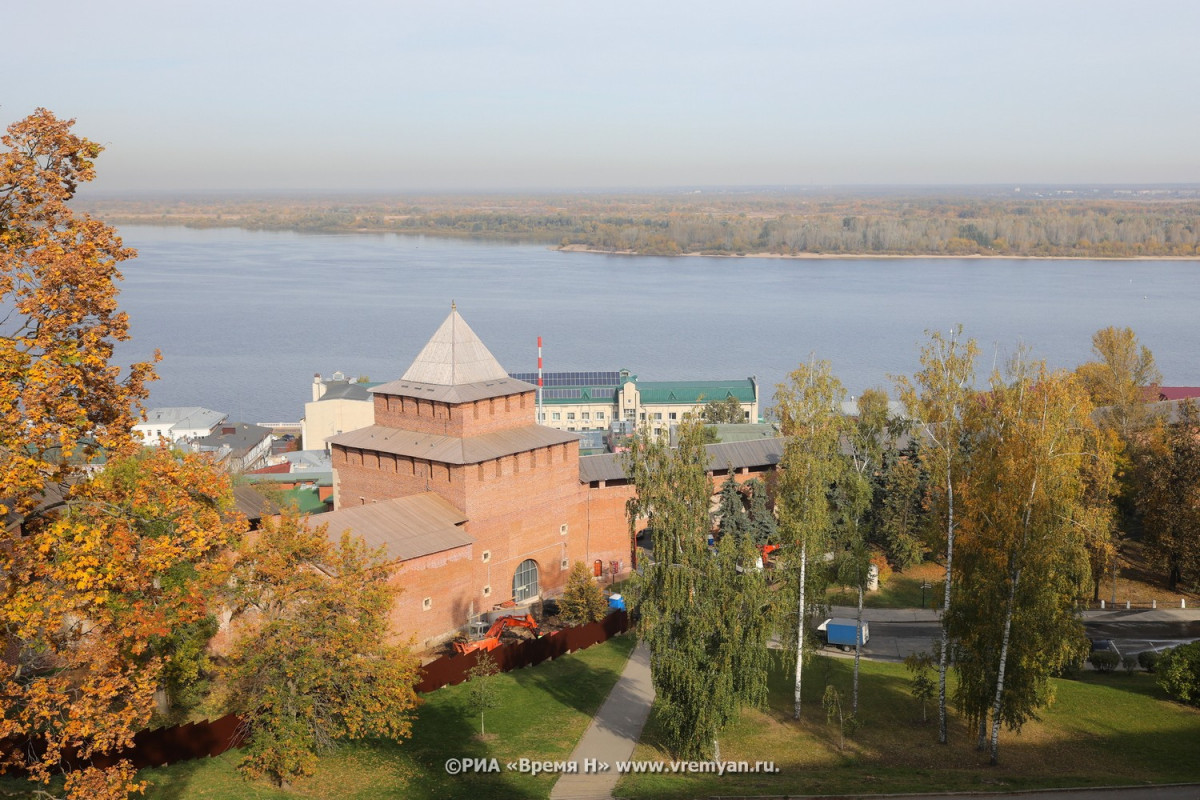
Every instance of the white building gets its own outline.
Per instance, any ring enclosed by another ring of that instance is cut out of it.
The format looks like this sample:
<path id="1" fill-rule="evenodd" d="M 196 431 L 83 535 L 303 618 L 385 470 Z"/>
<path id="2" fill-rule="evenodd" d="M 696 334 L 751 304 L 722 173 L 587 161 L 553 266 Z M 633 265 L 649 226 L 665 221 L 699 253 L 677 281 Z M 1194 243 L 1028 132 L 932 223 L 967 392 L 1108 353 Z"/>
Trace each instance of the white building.
<path id="1" fill-rule="evenodd" d="M 353 378 L 347 379 L 342 372 L 335 372 L 330 380 L 324 380 L 319 373 L 314 375 L 312 387 L 312 401 L 305 404 L 305 411 L 302 423 L 302 447 L 307 450 L 327 450 L 327 439 L 342 433 L 374 425 L 374 402 L 369 390 L 378 383 L 359 381 Z"/>
<path id="2" fill-rule="evenodd" d="M 200 407 L 166 407 L 149 409 L 146 413 L 146 420 L 135 425 L 133 429 L 146 446 L 156 446 L 162 437 L 173 444 L 189 441 L 210 435 L 226 418 L 227 414 Z"/>

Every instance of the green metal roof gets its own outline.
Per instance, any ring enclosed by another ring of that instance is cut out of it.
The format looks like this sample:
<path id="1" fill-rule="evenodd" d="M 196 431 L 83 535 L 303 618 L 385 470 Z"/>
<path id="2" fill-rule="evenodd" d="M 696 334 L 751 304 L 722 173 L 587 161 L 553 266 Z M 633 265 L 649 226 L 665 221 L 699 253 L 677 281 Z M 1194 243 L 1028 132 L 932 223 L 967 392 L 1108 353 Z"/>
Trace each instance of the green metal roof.
<path id="1" fill-rule="evenodd" d="M 320 513 L 330 510 L 332 506 L 319 498 L 319 491 L 308 487 L 298 487 L 280 493 L 285 503 L 294 503 L 298 511 L 303 514 Z"/>
<path id="2" fill-rule="evenodd" d="M 313 484 L 326 487 L 332 486 L 333 476 L 332 471 L 314 470 L 303 470 L 299 472 L 285 473 L 246 473 L 240 476 L 247 484 L 264 483 L 282 483 Z"/>
<path id="3" fill-rule="evenodd" d="M 637 384 L 642 404 L 702 404 L 711 401 L 722 401 L 731 395 L 742 403 L 751 403 L 755 401 L 755 389 L 753 380 L 744 379 L 740 380 L 643 382 Z"/>

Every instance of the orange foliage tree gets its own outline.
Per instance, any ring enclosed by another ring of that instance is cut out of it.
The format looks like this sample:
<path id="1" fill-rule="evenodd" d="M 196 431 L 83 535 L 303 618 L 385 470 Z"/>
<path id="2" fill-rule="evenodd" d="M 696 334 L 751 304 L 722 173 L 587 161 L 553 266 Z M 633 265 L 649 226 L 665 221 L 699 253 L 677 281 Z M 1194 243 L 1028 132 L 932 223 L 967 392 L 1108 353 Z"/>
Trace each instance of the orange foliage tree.
<path id="1" fill-rule="evenodd" d="M 69 479 L 72 457 L 87 457 L 102 449 L 111 456 L 137 449 L 129 433 L 138 412 L 136 403 L 147 396 L 144 383 L 155 378 L 150 362 L 134 363 L 122 379 L 119 368 L 109 363 L 115 342 L 128 339 L 128 317 L 117 309 L 115 281 L 121 279 L 117 264 L 135 255 L 108 225 L 72 211 L 67 204 L 79 183 L 92 180 L 99 146 L 70 132 L 73 122 L 60 120 L 42 108 L 31 116 L 10 126 L 1 141 L 8 151 L 0 153 L 0 306 L 5 311 L 0 320 L 0 482 L 4 512 L 28 513 L 37 506 L 46 487 Z"/>
<path id="2" fill-rule="evenodd" d="M 134 363 L 125 372 L 110 363 L 115 342 L 128 339 L 127 317 L 117 308 L 118 263 L 133 256 L 109 226 L 67 208 L 78 184 L 92 179 L 99 146 L 70 132 L 73 124 L 41 109 L 8 129 L 0 161 L 0 512 L 5 515 L 0 571 L 4 578 L 0 607 L 0 738 L 32 746 L 5 749 L 2 767 L 23 767 L 34 780 L 47 783 L 65 755 L 80 768 L 66 776 L 64 790 L 69 798 L 120 799 L 137 787 L 128 761 L 107 770 L 90 766 L 93 755 L 126 745 L 151 716 L 169 632 L 206 614 L 213 587 L 221 581 L 223 553 L 237 541 L 245 522 L 230 513 L 231 487 L 203 461 L 161 451 L 142 455 L 131 430 L 154 373 L 151 362 Z M 102 453 L 108 460 L 105 470 L 90 480 L 84 466 Z"/>

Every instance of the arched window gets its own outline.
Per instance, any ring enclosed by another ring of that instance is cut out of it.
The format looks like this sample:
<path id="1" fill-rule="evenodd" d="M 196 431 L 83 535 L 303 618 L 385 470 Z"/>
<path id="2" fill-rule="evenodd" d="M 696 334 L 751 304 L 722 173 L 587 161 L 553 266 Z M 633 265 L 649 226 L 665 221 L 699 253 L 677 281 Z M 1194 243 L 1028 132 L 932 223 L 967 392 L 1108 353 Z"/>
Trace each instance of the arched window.
<path id="1" fill-rule="evenodd" d="M 513 601 L 520 602 L 536 596 L 539 592 L 538 573 L 537 563 L 532 559 L 527 559 L 520 564 L 516 571 L 513 581 Z"/>

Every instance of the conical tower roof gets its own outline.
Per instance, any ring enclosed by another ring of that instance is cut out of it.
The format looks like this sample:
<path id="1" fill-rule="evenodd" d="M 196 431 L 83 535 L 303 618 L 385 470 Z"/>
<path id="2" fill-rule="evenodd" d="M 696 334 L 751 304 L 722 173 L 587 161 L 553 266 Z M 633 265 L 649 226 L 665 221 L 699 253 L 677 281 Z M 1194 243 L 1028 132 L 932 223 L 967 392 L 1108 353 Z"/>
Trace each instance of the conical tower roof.
<path id="1" fill-rule="evenodd" d="M 465 384 L 507 379 L 508 374 L 452 305 L 450 314 L 429 340 L 400 380 L 447 386 L 457 386 Z"/>

